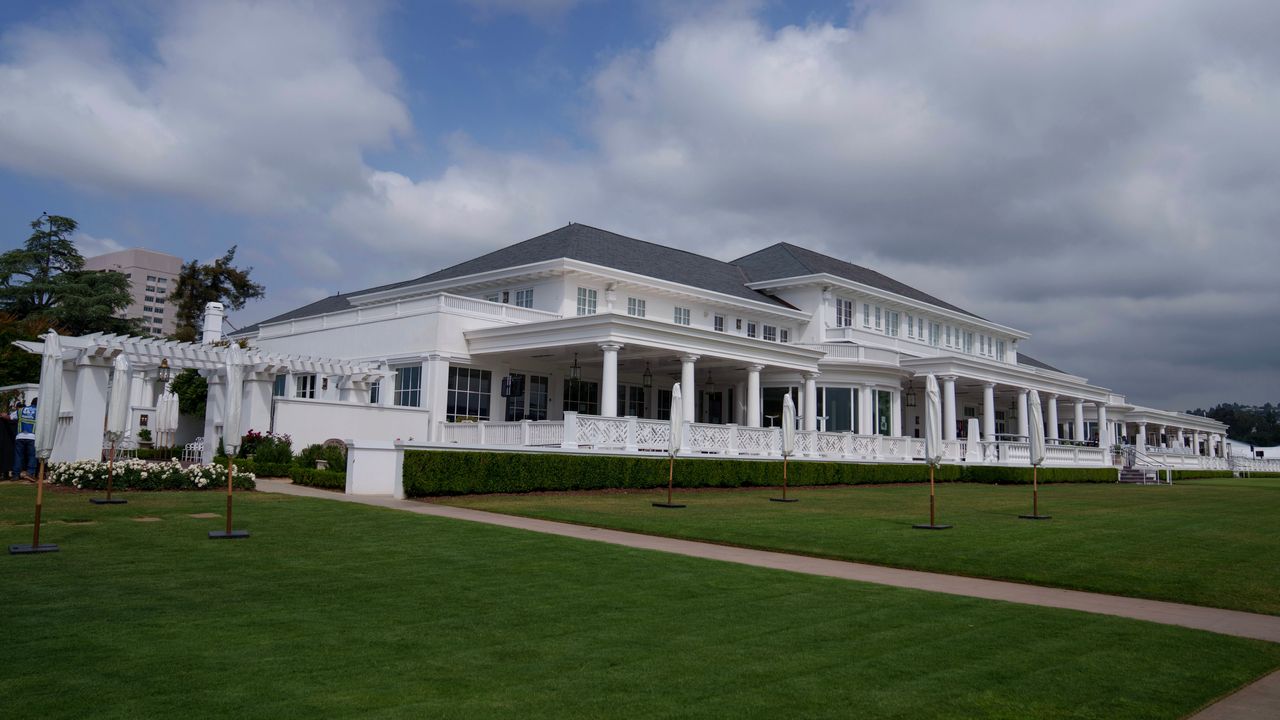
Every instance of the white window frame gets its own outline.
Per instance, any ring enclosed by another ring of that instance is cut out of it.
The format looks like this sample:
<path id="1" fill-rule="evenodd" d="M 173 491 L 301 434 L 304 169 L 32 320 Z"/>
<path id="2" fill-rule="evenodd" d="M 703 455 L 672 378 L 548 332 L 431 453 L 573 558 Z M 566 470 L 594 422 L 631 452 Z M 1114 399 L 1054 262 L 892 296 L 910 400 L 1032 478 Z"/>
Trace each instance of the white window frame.
<path id="1" fill-rule="evenodd" d="M 753 321 L 747 321 L 746 326 L 747 326 L 746 333 L 747 337 L 752 338 L 756 338 L 758 333 L 757 332 L 757 323 Z"/>
<path id="2" fill-rule="evenodd" d="M 597 313 L 598 303 L 598 292 L 595 288 L 577 287 L 577 316 L 593 315 Z"/>
<path id="3" fill-rule="evenodd" d="M 900 314 L 896 311 L 887 311 L 886 316 L 886 333 L 891 337 L 898 337 L 900 328 Z"/>
<path id="4" fill-rule="evenodd" d="M 627 304 L 627 314 L 636 317 L 646 317 L 646 300 L 641 298 L 632 297 L 628 297 Z"/>
<path id="5" fill-rule="evenodd" d="M 725 316 L 719 314 L 713 315 L 713 330 L 717 332 L 725 332 Z"/>
<path id="6" fill-rule="evenodd" d="M 687 326 L 691 325 L 691 309 L 677 306 L 673 310 L 673 322 L 676 324 Z"/>
<path id="7" fill-rule="evenodd" d="M 779 328 L 779 342 L 784 343 L 789 343 L 789 328 Z"/>
<path id="8" fill-rule="evenodd" d="M 294 398 L 301 399 L 316 399 L 317 378 L 315 374 L 300 374 L 294 376 L 295 389 Z"/>
<path id="9" fill-rule="evenodd" d="M 515 292 L 515 305 L 518 307 L 533 308 L 534 288 L 527 288 L 517 289 Z"/>
<path id="10" fill-rule="evenodd" d="M 907 338 L 915 338 L 915 333 L 914 318 L 910 313 L 905 315 L 907 330 Z"/>
<path id="11" fill-rule="evenodd" d="M 880 330 L 882 329 L 882 307 L 878 305 L 874 307 L 874 309 L 875 329 Z"/>
<path id="12" fill-rule="evenodd" d="M 836 327 L 850 327 L 853 325 L 854 305 L 853 301 L 843 298 L 836 298 Z"/>
<path id="13" fill-rule="evenodd" d="M 871 305 L 864 302 L 863 307 L 863 319 L 864 327 L 871 328 L 870 312 L 871 314 Z"/>
<path id="14" fill-rule="evenodd" d="M 401 407 L 421 407 L 422 381 L 422 368 L 420 364 L 394 367 L 395 374 L 392 387 L 392 399 L 393 405 Z"/>
<path id="15" fill-rule="evenodd" d="M 775 342 L 777 341 L 777 327 L 769 325 L 762 325 L 762 339 L 766 341 Z"/>

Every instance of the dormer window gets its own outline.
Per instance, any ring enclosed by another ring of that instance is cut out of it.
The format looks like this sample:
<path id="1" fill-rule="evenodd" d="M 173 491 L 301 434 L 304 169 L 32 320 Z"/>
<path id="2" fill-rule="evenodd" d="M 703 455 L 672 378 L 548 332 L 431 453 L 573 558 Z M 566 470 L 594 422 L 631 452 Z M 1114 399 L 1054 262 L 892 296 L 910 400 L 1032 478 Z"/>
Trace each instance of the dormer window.
<path id="1" fill-rule="evenodd" d="M 646 302 L 644 299 L 628 297 L 627 310 L 628 315 L 636 317 L 646 317 Z"/>
<path id="2" fill-rule="evenodd" d="M 579 287 L 577 290 L 577 316 L 583 316 L 596 314 L 598 299 L 598 291 L 595 289 Z"/>
<path id="3" fill-rule="evenodd" d="M 853 325 L 853 301 L 846 299 L 838 298 L 836 302 L 836 327 L 849 327 Z"/>
<path id="4" fill-rule="evenodd" d="M 674 323 L 687 326 L 691 324 L 691 313 L 689 308 L 675 307 L 674 310 Z"/>

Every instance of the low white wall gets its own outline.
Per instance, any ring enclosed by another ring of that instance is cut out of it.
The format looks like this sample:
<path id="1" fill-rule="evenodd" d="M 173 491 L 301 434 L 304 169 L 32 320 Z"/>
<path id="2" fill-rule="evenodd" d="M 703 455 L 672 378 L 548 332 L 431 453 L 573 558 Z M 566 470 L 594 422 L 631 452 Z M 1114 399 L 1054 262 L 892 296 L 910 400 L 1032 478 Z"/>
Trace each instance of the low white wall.
<path id="1" fill-rule="evenodd" d="M 346 493 L 356 495 L 388 495 L 398 498 L 404 497 L 399 465 L 403 456 L 394 442 L 388 442 L 347 440 Z"/>
<path id="2" fill-rule="evenodd" d="M 273 431 L 290 435 L 295 452 L 313 444 L 336 438 L 356 438 L 362 441 L 391 442 L 400 439 L 427 439 L 429 429 L 429 413 L 422 409 L 314 400 L 275 398 Z"/>

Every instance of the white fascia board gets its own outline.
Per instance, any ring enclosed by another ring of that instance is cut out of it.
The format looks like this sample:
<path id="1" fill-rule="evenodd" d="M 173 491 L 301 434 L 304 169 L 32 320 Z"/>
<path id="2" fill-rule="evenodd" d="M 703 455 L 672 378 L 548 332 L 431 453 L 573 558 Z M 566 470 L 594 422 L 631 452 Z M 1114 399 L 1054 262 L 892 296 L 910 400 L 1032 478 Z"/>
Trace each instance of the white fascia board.
<path id="1" fill-rule="evenodd" d="M 404 286 L 379 291 L 352 293 L 347 298 L 355 305 L 368 305 L 446 290 L 453 287 L 499 281 L 530 274 L 549 273 L 564 269 L 564 259 L 553 259 L 543 261 L 424 283 Z"/>
<path id="2" fill-rule="evenodd" d="M 1086 379 L 1059 373 L 1047 373 L 1034 368 L 990 362 L 955 356 L 941 356 L 926 358 L 904 358 L 901 362 L 902 367 L 912 370 L 917 376 L 931 373 L 935 375 L 954 375 L 969 380 L 975 380 L 1039 390 L 1073 398 L 1079 397 L 1089 402 L 1109 402 L 1112 394 L 1109 389 L 1089 385 Z"/>
<path id="3" fill-rule="evenodd" d="M 839 287 L 867 294 L 908 306 L 922 308 L 958 322 L 974 324 L 1021 339 L 1030 338 L 1030 333 L 974 316 L 958 312 L 922 301 L 904 296 L 826 273 L 815 274 L 748 283 L 746 287 L 759 290 L 815 285 L 827 285 Z"/>
<path id="4" fill-rule="evenodd" d="M 708 357 L 803 371 L 816 371 L 823 352 L 793 345 L 769 343 L 759 340 L 618 314 L 601 313 L 593 315 L 502 327 L 476 329 L 463 332 L 472 356 L 606 342 L 668 350 L 675 354 L 690 353 Z"/>
<path id="5" fill-rule="evenodd" d="M 1142 422 L 1151 425 L 1165 425 L 1216 433 L 1225 433 L 1228 428 L 1226 424 L 1210 418 L 1173 411 L 1168 411 L 1150 408 L 1135 406 L 1125 414 L 1125 421 L 1135 423 Z"/>

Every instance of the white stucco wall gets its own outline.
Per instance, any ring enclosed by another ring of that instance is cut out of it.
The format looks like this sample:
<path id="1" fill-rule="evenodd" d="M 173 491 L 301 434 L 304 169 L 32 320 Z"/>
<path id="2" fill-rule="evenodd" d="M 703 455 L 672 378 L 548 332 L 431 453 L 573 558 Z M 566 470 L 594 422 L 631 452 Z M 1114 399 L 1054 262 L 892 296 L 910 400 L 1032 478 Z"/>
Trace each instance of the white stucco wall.
<path id="1" fill-rule="evenodd" d="M 273 431 L 290 435 L 295 453 L 308 446 L 331 439 L 344 439 L 355 435 L 361 440 L 390 442 L 399 439 L 413 439 L 422 440 L 427 437 L 429 413 L 419 408 L 390 407 L 316 400 L 304 400 L 276 398 Z"/>

